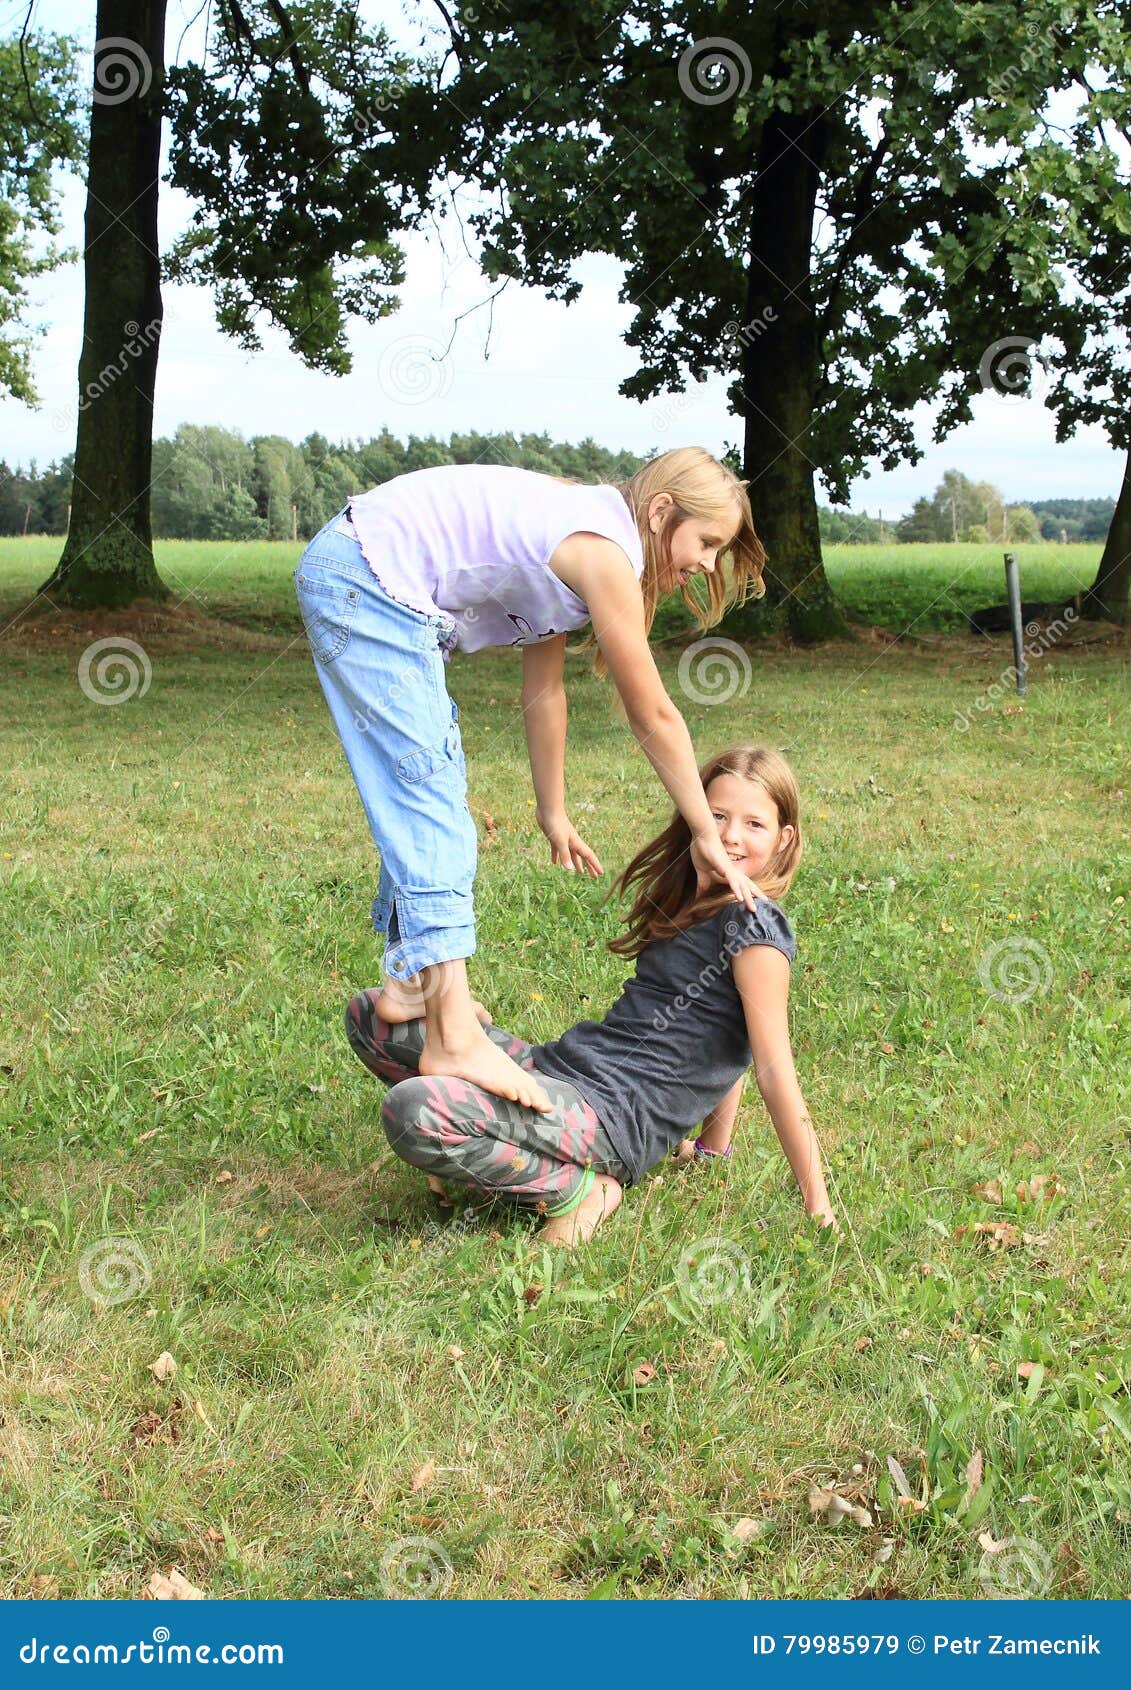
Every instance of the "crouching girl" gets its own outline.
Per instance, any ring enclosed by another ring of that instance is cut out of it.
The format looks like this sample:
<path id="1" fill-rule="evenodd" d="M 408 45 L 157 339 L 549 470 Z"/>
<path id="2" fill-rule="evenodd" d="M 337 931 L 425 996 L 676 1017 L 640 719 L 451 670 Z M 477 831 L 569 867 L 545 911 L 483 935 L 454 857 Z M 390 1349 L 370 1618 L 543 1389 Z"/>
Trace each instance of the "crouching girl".
<path id="1" fill-rule="evenodd" d="M 544 1239 L 569 1245 L 585 1240 L 619 1205 L 623 1191 L 700 1128 L 691 1156 L 728 1156 L 747 1069 L 751 1067 L 808 1214 L 835 1226 L 815 1134 L 795 1073 L 788 1026 L 788 979 L 796 948 L 792 927 L 777 903 L 791 883 L 801 856 L 798 787 L 784 759 L 766 748 L 741 747 L 715 756 L 699 773 L 726 854 L 760 890 L 753 912 L 736 900 L 729 884 L 696 873 L 688 824 L 680 814 L 628 864 L 613 889 L 636 894 L 624 931 L 608 949 L 636 961 L 636 971 L 601 1021 L 582 1020 L 553 1041 L 533 1045 L 493 1025 L 486 1033 L 522 1067 L 535 1072 L 552 1105 L 549 1114 L 509 1101 L 465 1080 L 415 1072 L 426 1030 L 422 1019 L 391 1024 L 376 1013 L 377 990 L 361 993 L 348 1006 L 346 1021 L 350 1043 L 368 1069 L 392 1084 L 381 1111 L 386 1134 L 397 1155 L 426 1173 L 434 1190 L 449 1180 L 545 1216 Z"/>

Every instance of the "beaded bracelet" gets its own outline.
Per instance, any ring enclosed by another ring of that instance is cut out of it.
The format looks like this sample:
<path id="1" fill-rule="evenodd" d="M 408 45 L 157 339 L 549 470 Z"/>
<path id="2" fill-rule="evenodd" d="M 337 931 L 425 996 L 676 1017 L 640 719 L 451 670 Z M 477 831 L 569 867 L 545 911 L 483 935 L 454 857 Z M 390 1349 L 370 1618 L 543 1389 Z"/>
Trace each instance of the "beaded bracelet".
<path id="1" fill-rule="evenodd" d="M 729 1158 L 732 1154 L 733 1146 L 729 1145 L 722 1151 L 712 1150 L 702 1144 L 702 1138 L 696 1138 L 694 1147 L 695 1159 L 702 1159 Z"/>

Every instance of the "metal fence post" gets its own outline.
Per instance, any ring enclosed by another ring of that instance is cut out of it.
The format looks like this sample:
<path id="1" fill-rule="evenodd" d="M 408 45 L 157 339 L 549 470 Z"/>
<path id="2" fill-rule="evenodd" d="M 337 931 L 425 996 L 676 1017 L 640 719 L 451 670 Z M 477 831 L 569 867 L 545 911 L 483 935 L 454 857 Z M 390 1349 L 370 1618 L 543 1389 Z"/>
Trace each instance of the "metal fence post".
<path id="1" fill-rule="evenodd" d="M 1011 551 L 1004 553 L 1007 593 L 1012 631 L 1017 692 L 1020 697 L 1026 695 L 1026 672 L 1023 637 L 1018 563 L 1016 553 Z"/>

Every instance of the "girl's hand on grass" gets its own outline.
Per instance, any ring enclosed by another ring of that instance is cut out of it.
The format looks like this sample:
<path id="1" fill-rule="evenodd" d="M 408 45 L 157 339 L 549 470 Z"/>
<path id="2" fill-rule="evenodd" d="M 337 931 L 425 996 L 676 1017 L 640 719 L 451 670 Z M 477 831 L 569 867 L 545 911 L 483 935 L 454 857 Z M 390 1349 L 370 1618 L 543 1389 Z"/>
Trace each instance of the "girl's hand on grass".
<path id="1" fill-rule="evenodd" d="M 552 864 L 564 866 L 570 872 L 588 873 L 592 877 L 599 877 L 604 871 L 596 854 L 579 835 L 566 815 L 546 816 L 540 810 L 536 810 L 536 821 L 550 843 Z"/>
<path id="2" fill-rule="evenodd" d="M 838 1219 L 831 1209 L 826 1208 L 807 1212 L 807 1218 L 818 1223 L 820 1230 L 830 1230 L 835 1237 L 843 1237 L 843 1231 Z"/>
<path id="3" fill-rule="evenodd" d="M 696 872 L 699 892 L 705 891 L 710 885 L 722 881 L 729 885 L 736 899 L 753 912 L 756 898 L 763 896 L 762 892 L 728 856 L 717 831 L 694 836 L 690 848 L 692 862 Z"/>
<path id="4" fill-rule="evenodd" d="M 682 1166 L 695 1160 L 695 1138 L 687 1138 L 679 1143 L 671 1152 L 672 1159 Z"/>

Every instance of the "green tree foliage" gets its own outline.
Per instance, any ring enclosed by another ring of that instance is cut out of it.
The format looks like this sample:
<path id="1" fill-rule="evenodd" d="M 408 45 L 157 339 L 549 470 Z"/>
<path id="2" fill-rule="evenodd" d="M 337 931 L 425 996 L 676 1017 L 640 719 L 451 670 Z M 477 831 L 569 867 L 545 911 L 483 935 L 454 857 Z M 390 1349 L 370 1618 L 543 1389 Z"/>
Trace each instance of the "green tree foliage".
<path id="1" fill-rule="evenodd" d="M 777 614 L 802 638 L 840 626 L 821 566 L 814 472 L 838 502 L 868 459 L 890 467 L 918 456 L 911 407 L 940 394 L 952 423 L 963 419 L 986 341 L 1016 314 L 1022 285 L 1004 250 L 984 238 L 995 226 L 1010 137 L 972 154 L 969 120 L 993 67 L 1026 46 L 1025 17 L 1014 3 L 939 1 L 922 7 L 893 0 L 720 4 L 643 0 L 628 8 L 602 0 L 549 10 L 537 0 L 473 0 L 451 7 L 455 71 L 439 102 L 424 87 L 414 90 L 399 110 L 406 153 L 422 160 L 432 136 L 446 169 L 484 191 L 469 216 L 491 277 L 520 279 L 568 302 L 580 293 L 575 260 L 586 251 L 609 252 L 626 267 L 622 296 L 636 312 L 626 338 L 640 359 L 621 391 L 643 400 L 714 372 L 728 377 L 732 409 L 744 422 L 742 461 L 769 556 L 767 606 L 738 613 L 731 625 L 742 632 Z M 1019 97 L 1039 112 L 1064 77 L 1052 56 L 1036 96 L 1026 84 Z M 419 171 L 410 183 L 423 203 L 431 186 Z"/>
<path id="2" fill-rule="evenodd" d="M 1099 499 L 1056 499 L 1031 502 L 1031 508 L 1038 519 L 1042 538 L 1055 541 L 1076 542 L 1103 542 L 1108 535 L 1116 503 L 1112 498 Z"/>
<path id="3" fill-rule="evenodd" d="M 994 238 L 1016 272 L 1027 308 L 1012 326 L 1014 340 L 1027 356 L 1027 385 L 1056 415 L 1057 440 L 1068 440 L 1081 425 L 1102 425 L 1113 447 L 1127 454 L 1122 483 L 1095 580 L 1083 602 L 1084 613 L 1121 621 L 1131 618 L 1131 103 L 1131 8 L 1122 0 L 1028 0 L 1017 21 L 1028 40 L 1013 56 L 1007 87 L 994 77 L 974 114 L 974 131 L 982 142 L 1010 141 L 1014 153 L 999 185 L 1000 209 Z M 1049 122 L 1040 93 L 1052 62 L 1066 95 L 1055 123 Z"/>
<path id="4" fill-rule="evenodd" d="M 374 441 L 332 443 L 316 432 L 297 445 L 278 435 L 247 439 L 233 430 L 184 424 L 170 437 L 153 441 L 152 527 L 155 537 L 173 539 L 308 539 L 355 494 L 412 469 L 442 464 L 484 462 L 508 464 L 586 481 L 625 481 L 643 461 L 631 454 L 606 450 L 590 439 L 577 444 L 555 442 L 546 434 L 452 434 L 448 440 L 413 436 L 404 444 L 386 429 Z M 11 470 L 0 461 L 0 534 L 65 533 L 71 492 L 73 459 L 43 469 Z"/>
<path id="5" fill-rule="evenodd" d="M 893 523 L 884 523 L 880 518 L 845 510 L 819 508 L 820 537 L 823 544 L 872 544 L 889 543 L 898 538 Z"/>
<path id="6" fill-rule="evenodd" d="M 37 403 L 30 362 L 36 331 L 27 323 L 28 283 L 66 257 L 51 238 L 59 233 L 57 181 L 52 177 L 55 165 L 77 163 L 82 154 L 81 116 L 73 47 L 69 40 L 56 34 L 33 33 L 0 41 L 0 389 L 29 404 Z"/>
<path id="7" fill-rule="evenodd" d="M 72 522 L 59 564 L 42 590 L 75 605 L 110 605 L 164 593 L 151 549 L 152 411 L 162 321 L 157 236 L 162 120 L 170 117 L 170 180 L 194 199 L 191 226 L 169 255 L 168 274 L 212 286 L 220 325 L 246 347 L 257 347 L 259 319 L 272 321 L 309 366 L 337 373 L 349 370 L 346 326 L 351 316 L 372 322 L 394 308 L 404 269 L 391 237 L 401 224 L 400 194 L 389 188 L 382 155 L 388 143 L 388 112 L 408 73 L 408 62 L 390 50 L 384 31 L 367 29 L 356 8 L 330 0 L 217 0 L 209 15 L 206 59 L 165 67 L 165 0 L 98 0 L 86 220 L 85 306 Z M 218 492 L 224 520 L 243 532 L 262 519 L 278 531 L 288 512 L 263 518 L 248 506 L 242 482 Z M 285 506 L 335 495 L 347 485 L 344 465 L 326 460 L 310 466 L 315 489 L 288 500 L 281 480 L 278 489 Z M 114 55 L 132 61 L 124 90 L 113 63 Z"/>
<path id="8" fill-rule="evenodd" d="M 1026 504 L 1007 504 L 997 488 L 986 482 L 974 482 L 956 470 L 946 472 L 932 496 L 917 499 L 911 512 L 897 524 L 898 539 L 905 542 L 924 542 L 959 541 L 967 543 L 994 541 L 1023 543 L 1041 540 L 1041 528 L 1034 511 Z"/>

